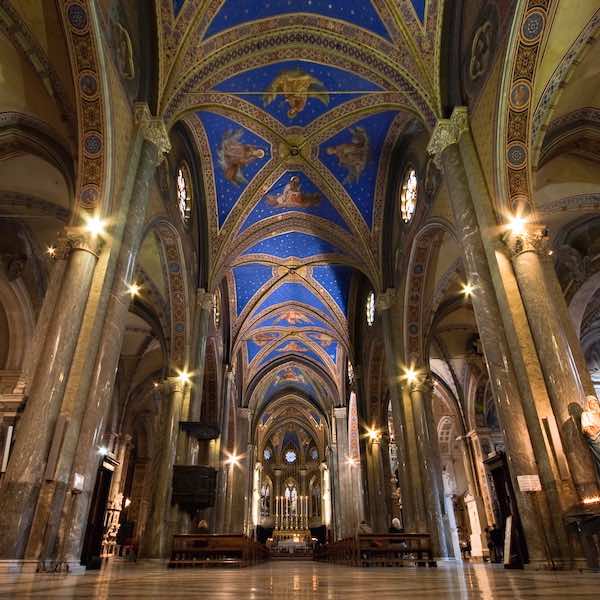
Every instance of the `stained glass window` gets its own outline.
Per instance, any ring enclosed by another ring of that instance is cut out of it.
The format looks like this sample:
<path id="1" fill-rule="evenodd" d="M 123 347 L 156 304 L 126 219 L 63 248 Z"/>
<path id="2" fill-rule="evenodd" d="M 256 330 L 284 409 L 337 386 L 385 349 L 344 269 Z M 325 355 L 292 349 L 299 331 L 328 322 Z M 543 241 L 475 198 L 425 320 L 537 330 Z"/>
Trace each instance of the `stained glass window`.
<path id="1" fill-rule="evenodd" d="M 272 455 L 271 450 L 270 448 L 265 448 L 263 453 L 265 461 L 269 461 L 270 460 Z"/>
<path id="2" fill-rule="evenodd" d="M 186 163 L 182 163 L 179 168 L 177 174 L 177 197 L 178 207 L 183 223 L 187 226 L 190 220 L 192 199 L 190 177 L 189 169 Z"/>
<path id="3" fill-rule="evenodd" d="M 415 170 L 411 167 L 407 172 L 405 176 L 401 191 L 400 200 L 401 217 L 406 224 L 412 219 L 416 206 L 418 182 Z"/>
<path id="4" fill-rule="evenodd" d="M 369 296 L 367 297 L 366 308 L 365 306 L 366 314 L 366 318 L 368 326 L 372 326 L 374 322 L 375 318 L 375 297 L 374 292 L 370 292 Z"/>
<path id="5" fill-rule="evenodd" d="M 291 464 L 291 463 L 295 462 L 296 458 L 297 458 L 296 453 L 294 450 L 288 450 L 285 454 L 285 458 L 286 462 Z"/>

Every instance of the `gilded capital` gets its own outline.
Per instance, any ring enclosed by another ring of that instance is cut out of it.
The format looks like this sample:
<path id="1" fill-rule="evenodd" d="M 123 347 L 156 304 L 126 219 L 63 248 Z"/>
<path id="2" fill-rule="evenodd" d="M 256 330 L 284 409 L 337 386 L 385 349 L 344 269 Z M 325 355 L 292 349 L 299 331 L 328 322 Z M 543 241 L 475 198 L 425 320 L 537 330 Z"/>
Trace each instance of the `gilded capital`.
<path id="1" fill-rule="evenodd" d="M 171 149 L 171 145 L 166 127 L 163 120 L 160 118 L 152 116 L 146 103 L 138 103 L 135 107 L 135 120 L 144 138 L 155 146 L 157 151 L 157 165 L 161 163 L 166 155 Z"/>
<path id="2" fill-rule="evenodd" d="M 171 391 L 172 393 L 177 392 L 183 392 L 185 384 L 181 377 L 177 376 L 172 376 L 167 378 L 166 382 L 167 384 L 167 389 Z"/>
<path id="3" fill-rule="evenodd" d="M 55 257 L 65 259 L 74 251 L 79 250 L 88 252 L 97 258 L 102 244 L 102 240 L 99 236 L 91 234 L 79 227 L 66 227 L 58 240 Z"/>
<path id="4" fill-rule="evenodd" d="M 509 231 L 504 234 L 502 238 L 510 253 L 513 259 L 524 253 L 529 252 L 534 252 L 544 259 L 548 257 L 550 252 L 550 243 L 548 230 L 546 226 L 534 224 L 532 225 L 526 224 L 522 232 L 516 233 Z"/>
<path id="5" fill-rule="evenodd" d="M 214 300 L 214 295 L 207 291 L 203 288 L 199 288 L 196 292 L 196 305 L 202 310 L 210 310 L 213 308 Z"/>
<path id="6" fill-rule="evenodd" d="M 395 288 L 387 288 L 386 291 L 378 295 L 376 301 L 376 310 L 381 311 L 389 310 L 396 300 L 396 296 L 397 292 Z"/>
<path id="7" fill-rule="evenodd" d="M 419 392 L 423 394 L 430 394 L 433 390 L 433 382 L 431 376 L 427 374 L 427 376 L 418 378 L 410 384 L 410 392 Z"/>
<path id="8" fill-rule="evenodd" d="M 441 156 L 444 150 L 449 146 L 459 142 L 463 134 L 469 130 L 468 112 L 466 107 L 457 107 L 454 110 L 450 119 L 442 119 L 438 120 L 427 147 L 427 153 L 432 156 L 435 164 L 440 170 L 443 170 Z"/>

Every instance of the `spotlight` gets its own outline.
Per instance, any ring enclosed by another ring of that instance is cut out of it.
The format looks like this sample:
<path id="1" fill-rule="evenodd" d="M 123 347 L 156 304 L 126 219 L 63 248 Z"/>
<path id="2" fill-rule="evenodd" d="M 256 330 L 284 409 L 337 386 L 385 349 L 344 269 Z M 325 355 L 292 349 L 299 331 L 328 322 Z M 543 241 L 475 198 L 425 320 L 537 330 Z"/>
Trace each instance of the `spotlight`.
<path id="1" fill-rule="evenodd" d="M 518 216 L 513 216 L 509 221 L 508 225 L 513 235 L 522 235 L 525 231 L 526 219 L 522 217 Z"/>
<path id="2" fill-rule="evenodd" d="M 134 282 L 127 286 L 127 291 L 130 295 L 133 298 L 139 295 L 141 289 L 140 285 Z"/>
<path id="3" fill-rule="evenodd" d="M 104 235 L 106 232 L 106 225 L 105 221 L 96 216 L 86 218 L 85 229 L 90 234 L 95 237 Z"/>

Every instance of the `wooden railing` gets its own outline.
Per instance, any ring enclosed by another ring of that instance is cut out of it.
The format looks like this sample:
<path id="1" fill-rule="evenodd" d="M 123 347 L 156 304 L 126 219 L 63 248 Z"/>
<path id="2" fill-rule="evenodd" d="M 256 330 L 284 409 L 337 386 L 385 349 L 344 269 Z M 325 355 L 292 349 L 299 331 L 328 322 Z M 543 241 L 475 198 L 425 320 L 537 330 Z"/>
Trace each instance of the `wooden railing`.
<path id="1" fill-rule="evenodd" d="M 430 534 L 401 533 L 399 534 L 360 534 L 355 537 L 343 539 L 337 542 L 318 547 L 314 552 L 315 560 L 325 561 L 334 563 L 365 567 L 372 566 L 384 567 L 391 566 L 437 566 L 436 562 L 433 557 Z"/>
<path id="2" fill-rule="evenodd" d="M 196 567 L 246 567 L 268 559 L 269 555 L 268 549 L 263 545 L 258 543 L 243 535 L 227 534 L 181 534 L 174 536 L 171 557 L 168 564 L 169 568 Z"/>

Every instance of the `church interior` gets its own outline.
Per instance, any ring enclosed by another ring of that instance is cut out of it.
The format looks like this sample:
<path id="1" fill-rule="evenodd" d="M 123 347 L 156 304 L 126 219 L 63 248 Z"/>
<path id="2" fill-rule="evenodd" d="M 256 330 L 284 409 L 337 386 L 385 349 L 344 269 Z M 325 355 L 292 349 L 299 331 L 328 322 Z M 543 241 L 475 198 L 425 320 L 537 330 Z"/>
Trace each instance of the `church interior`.
<path id="1" fill-rule="evenodd" d="M 81 597 L 365 598 L 369 595 L 462 598 L 596 597 L 600 555 L 600 0 L 0 0 L 0 596 Z"/>

